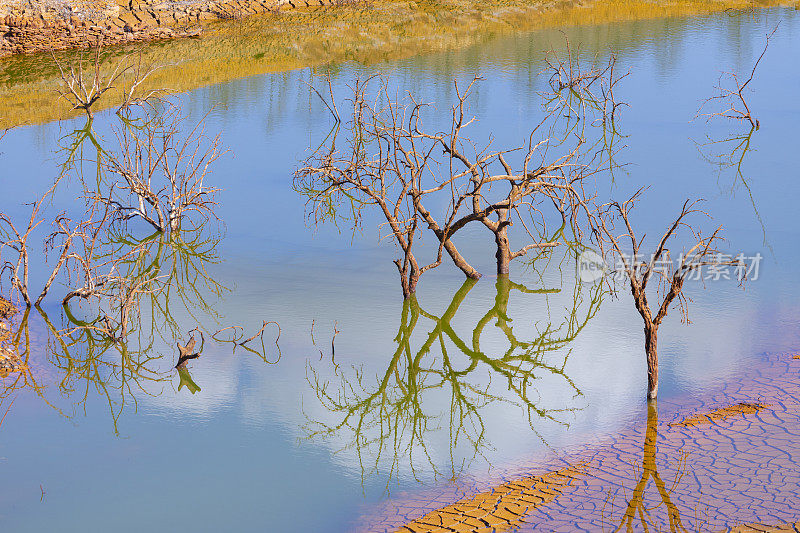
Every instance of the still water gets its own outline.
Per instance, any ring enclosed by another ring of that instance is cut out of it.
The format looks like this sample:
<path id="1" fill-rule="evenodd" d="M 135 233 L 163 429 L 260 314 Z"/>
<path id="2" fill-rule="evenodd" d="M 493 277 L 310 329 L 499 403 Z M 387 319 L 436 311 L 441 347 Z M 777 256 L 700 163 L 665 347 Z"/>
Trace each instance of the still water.
<path id="1" fill-rule="evenodd" d="M 291 188 L 294 169 L 331 132 L 332 117 L 308 87 L 313 72 L 301 70 L 242 79 L 178 95 L 179 104 L 197 120 L 208 112 L 207 131 L 220 134 L 227 152 L 209 177 L 219 188 L 220 241 L 204 269 L 223 289 L 211 292 L 208 281 L 185 298 L 170 298 L 166 313 L 184 334 L 200 323 L 210 332 L 240 324 L 249 337 L 265 321 L 278 321 L 281 330 L 270 324 L 265 331 L 265 357 L 206 338 L 203 355 L 189 364 L 189 381 L 172 370 L 177 354 L 173 340 L 160 338 L 148 349 L 147 380 L 96 362 L 76 370 L 48 351 L 46 324 L 33 312 L 31 370 L 40 388 L 19 391 L 0 431 L 0 516 L 4 531 L 165 531 L 347 531 L 359 528 L 377 505 L 459 479 L 480 479 L 534 465 L 542 458 L 623 433 L 644 420 L 645 367 L 641 322 L 625 290 L 615 299 L 575 280 L 575 263 L 554 261 L 544 270 L 513 263 L 510 283 L 493 277 L 492 242 L 485 232 L 465 233 L 459 244 L 485 277 L 473 285 L 447 264 L 424 276 L 418 292 L 419 318 L 410 331 L 388 240 L 380 243 L 375 220 L 367 219 L 362 230 L 308 223 L 304 200 Z M 494 40 L 480 46 L 378 65 L 340 64 L 333 69 L 333 90 L 343 100 L 353 79 L 380 70 L 396 90 L 433 104 L 427 119 L 444 125 L 455 97 L 453 79 L 463 83 L 480 76 L 469 111 L 479 118 L 472 139 L 500 146 L 519 146 L 539 119 L 548 76 L 541 73 L 545 51 L 569 41 L 587 57 L 617 52 L 620 68 L 632 73 L 619 85 L 617 99 L 627 102 L 618 125 L 625 147 L 617 157 L 627 166 L 599 180 L 600 197 L 621 199 L 648 185 L 636 219 L 653 236 L 671 221 L 686 198 L 702 198 L 715 223 L 724 225 L 728 251 L 763 255 L 758 277 L 743 289 L 733 280 L 690 285 L 690 325 L 673 312 L 660 331 L 661 398 L 670 405 L 689 403 L 747 375 L 770 354 L 800 346 L 796 204 L 800 190 L 795 129 L 800 121 L 799 17 L 793 8 L 760 12 L 565 28 Z M 25 216 L 27 203 L 47 188 L 59 166 L 58 140 L 83 123 L 77 120 L 11 129 L 2 141 L 3 209 L 15 217 Z M 744 154 L 732 139 L 750 130 L 736 121 L 693 119 L 723 70 L 747 72 L 764 47 L 765 36 L 780 22 L 753 86 L 750 103 L 761 123 Z M 520 375 L 497 362 L 515 352 L 532 364 L 524 389 L 519 387 Z M 75 191 L 65 187 L 47 208 L 55 213 L 75 202 Z M 95 122 L 99 138 L 109 139 L 113 113 L 103 112 Z M 43 306 L 53 321 L 62 320 L 57 296 Z M 39 286 L 46 274 L 35 267 L 31 285 Z M 397 341 L 409 334 L 408 353 Z"/>

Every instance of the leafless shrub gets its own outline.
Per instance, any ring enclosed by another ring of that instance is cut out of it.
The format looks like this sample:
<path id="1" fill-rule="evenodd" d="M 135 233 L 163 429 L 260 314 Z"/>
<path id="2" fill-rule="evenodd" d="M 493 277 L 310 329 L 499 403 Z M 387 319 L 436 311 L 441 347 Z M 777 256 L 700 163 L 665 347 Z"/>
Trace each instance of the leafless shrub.
<path id="1" fill-rule="evenodd" d="M 583 65 L 579 48 L 574 54 L 568 38 L 565 38 L 567 57 L 565 58 L 559 56 L 554 49 L 550 49 L 545 55 L 544 61 L 547 66 L 542 69 L 542 73 L 550 73 L 549 84 L 554 91 L 558 93 L 565 89 L 571 89 L 577 92 L 590 91 L 593 85 L 604 76 L 609 67 L 598 65 L 597 61 L 592 62 L 587 69 Z"/>
<path id="2" fill-rule="evenodd" d="M 715 88 L 718 94 L 704 101 L 697 113 L 696 118 L 703 116 L 710 120 L 716 117 L 727 118 L 735 120 L 747 121 L 755 130 L 760 128 L 760 121 L 753 116 L 745 94 L 748 87 L 754 80 L 757 69 L 768 49 L 770 41 L 778 29 L 777 25 L 771 32 L 767 34 L 764 48 L 751 69 L 749 77 L 742 81 L 739 75 L 733 72 L 725 72 L 721 74 Z M 720 102 L 727 107 L 721 111 L 706 113 L 701 113 L 708 104 Z"/>
<path id="3" fill-rule="evenodd" d="M 550 75 L 548 82 L 552 92 L 545 97 L 548 104 L 558 101 L 569 108 L 573 106 L 575 102 L 598 110 L 603 121 L 614 121 L 617 111 L 621 106 L 628 106 L 626 102 L 617 101 L 614 92 L 616 85 L 631 73 L 629 71 L 620 75 L 617 65 L 617 58 L 615 54 L 611 54 L 607 61 L 601 63 L 596 55 L 588 65 L 582 60 L 580 49 L 573 51 L 569 40 L 565 38 L 566 48 L 566 58 L 561 57 L 553 48 L 546 52 L 544 61 L 546 65 L 541 72 Z M 585 113 L 572 112 L 574 119 L 585 117 Z"/>
<path id="4" fill-rule="evenodd" d="M 613 202 L 604 206 L 600 216 L 600 238 L 605 252 L 607 264 L 612 264 L 621 271 L 630 287 L 635 306 L 644 322 L 645 345 L 648 373 L 648 400 L 656 399 L 659 384 L 657 342 L 658 329 L 674 301 L 678 301 L 683 321 L 688 321 L 687 300 L 683 293 L 684 283 L 693 272 L 700 276 L 702 268 L 738 264 L 725 258 L 717 247 L 722 240 L 722 226 L 718 227 L 708 236 L 704 236 L 687 220 L 694 216 L 711 217 L 697 208 L 697 202 L 685 201 L 679 214 L 659 240 L 652 255 L 648 258 L 643 255 L 642 246 L 645 236 L 637 237 L 630 219 L 630 213 L 642 192 L 641 188 L 634 196 L 622 203 Z M 675 238 L 680 230 L 686 230 L 691 236 L 690 244 L 673 264 L 668 244 Z M 657 281 L 656 302 L 654 306 L 648 301 L 648 284 L 654 275 Z M 622 221 L 621 235 L 615 228 L 615 222 Z"/>
<path id="5" fill-rule="evenodd" d="M 132 403 L 135 409 L 138 394 L 152 394 L 153 385 L 168 378 L 160 369 L 163 356 L 155 346 L 159 336 L 168 344 L 175 341 L 174 332 L 182 331 L 181 325 L 172 314 L 185 309 L 199 322 L 207 316 L 199 316 L 198 311 L 206 310 L 213 318 L 213 311 L 203 300 L 203 293 L 218 286 L 204 280 L 204 262 L 211 260 L 205 238 L 189 235 L 182 244 L 176 243 L 178 233 L 166 235 L 158 233 L 149 238 L 141 239 L 118 233 L 102 223 L 106 206 L 96 202 L 97 215 L 76 225 L 63 218 L 55 224 L 55 234 L 67 227 L 74 236 L 70 251 L 59 273 L 59 278 L 71 291 L 62 307 L 62 325 L 54 324 L 40 306 L 34 308 L 42 317 L 49 333 L 45 352 L 60 374 L 58 386 L 60 393 L 71 398 L 77 407 L 84 406 L 91 392 L 96 392 L 107 401 L 115 427 L 123 410 Z M 35 380 L 29 368 L 15 376 L 14 388 L 31 387 L 46 401 L 43 386 Z M 22 346 L 17 333 L 11 344 L 23 360 L 27 360 L 31 348 Z M 180 373 L 183 385 L 190 386 L 188 372 Z M 61 256 L 62 248 L 57 243 L 51 251 Z M 63 236 L 54 237 L 54 242 L 61 243 Z M 27 328 L 28 307 L 23 322 Z"/>
<path id="6" fill-rule="evenodd" d="M 32 303 L 28 288 L 29 272 L 30 267 L 28 249 L 28 240 L 31 233 L 41 221 L 37 219 L 38 205 L 34 204 L 31 217 L 24 231 L 17 228 L 11 218 L 6 213 L 0 213 L 0 236 L 3 240 L 0 244 L 0 262 L 3 266 L 0 270 L 0 279 L 8 278 L 10 282 L 10 289 L 17 292 L 29 307 Z M 11 259 L 7 258 L 10 253 L 16 256 Z"/>
<path id="7" fill-rule="evenodd" d="M 73 280 L 72 289 L 67 293 L 62 302 L 66 306 L 74 298 L 97 301 L 100 306 L 99 315 L 100 319 L 90 327 L 101 332 L 110 338 L 121 341 L 126 338 L 130 328 L 132 317 L 139 314 L 143 297 L 160 293 L 166 288 L 167 276 L 157 271 L 145 276 L 131 276 L 130 264 L 145 260 L 142 244 L 115 249 L 108 242 L 98 241 L 103 226 L 93 225 L 90 232 L 80 233 L 80 242 L 83 248 L 70 256 L 71 261 L 64 266 L 68 277 Z"/>
<path id="8" fill-rule="evenodd" d="M 29 253 L 29 240 L 33 231 L 44 221 L 40 216 L 43 205 L 51 198 L 57 187 L 59 180 L 58 178 L 53 185 L 39 198 L 31 204 L 31 214 L 25 227 L 15 223 L 9 214 L 0 211 L 0 288 L 4 279 L 9 279 L 11 292 L 20 296 L 29 308 L 32 304 L 32 298 L 29 287 L 30 260 Z M 48 291 L 46 287 L 41 293 L 44 294 Z M 55 273 L 59 272 L 57 267 Z M 11 254 L 11 259 L 7 258 Z M 41 301 L 42 296 L 37 301 Z"/>
<path id="9" fill-rule="evenodd" d="M 220 151 L 220 139 L 204 137 L 202 121 L 185 135 L 184 117 L 177 108 L 160 106 L 148 96 L 138 98 L 135 86 L 123 94 L 123 111 L 111 118 L 120 124 L 115 130 L 120 147 L 111 149 L 93 132 L 90 108 L 86 126 L 75 132 L 63 153 L 66 161 L 52 186 L 31 205 L 31 214 L 21 223 L 7 213 L 0 213 L 0 281 L 28 305 L 18 332 L 13 334 L 9 345 L 24 363 L 31 353 L 27 322 L 32 307 L 42 315 L 49 334 L 46 353 L 60 374 L 59 392 L 76 399 L 76 407 L 83 406 L 93 389 L 108 401 L 115 427 L 124 408 L 136 399 L 136 393 L 150 394 L 151 385 L 166 379 L 156 363 L 162 357 L 154 347 L 158 336 L 173 341 L 182 329 L 170 310 L 183 307 L 197 321 L 216 314 L 205 299 L 226 289 L 206 271 L 206 265 L 216 261 L 215 203 L 209 198 L 215 190 L 202 184 Z M 113 172 L 128 169 L 150 169 L 157 205 L 143 208 L 144 214 L 162 213 L 160 230 L 140 238 L 141 226 L 129 225 L 128 201 L 136 196 L 131 193 L 131 176 Z M 84 193 L 68 211 L 49 216 L 46 209 L 62 181 L 76 178 Z M 28 275 L 37 259 L 31 252 L 34 240 L 44 243 L 45 284 L 39 294 L 30 286 Z M 33 388 L 44 400 L 44 388 L 35 381 L 27 365 L 0 394 L 0 401 L 22 387 Z M 61 301 L 62 325 L 52 322 L 39 305 L 59 285 L 66 289 Z M 96 147 L 94 160 L 80 148 L 88 140 Z M 260 332 L 242 343 L 247 348 L 263 334 L 266 323 Z M 96 176 L 84 174 L 86 163 L 95 166 Z M 48 221 L 53 229 L 42 231 Z"/>
<path id="10" fill-rule="evenodd" d="M 177 231 L 185 218 L 195 215 L 194 225 L 200 225 L 210 219 L 215 219 L 213 198 L 218 189 L 205 185 L 210 168 L 223 154 L 219 135 L 210 138 L 205 135 L 204 118 L 185 135 L 180 132 L 186 118 L 178 106 L 169 106 L 164 110 L 154 114 L 144 110 L 138 121 L 128 120 L 114 130 L 120 150 L 106 153 L 104 168 L 107 173 L 118 178 L 117 186 L 111 190 L 114 194 L 100 197 L 100 201 L 112 206 L 119 220 L 125 221 L 138 217 L 160 232 Z"/>
<path id="11" fill-rule="evenodd" d="M 616 89 L 620 82 L 629 75 L 631 71 L 621 72 L 618 67 L 616 54 L 612 54 L 602 63 L 597 55 L 588 63 L 582 59 L 580 49 L 573 51 L 569 40 L 565 39 L 566 59 L 552 48 L 545 55 L 546 66 L 541 72 L 550 75 L 549 81 L 550 91 L 543 94 L 544 106 L 549 113 L 563 117 L 560 138 L 565 139 L 574 134 L 587 139 L 594 137 L 587 132 L 587 125 L 599 127 L 602 132 L 586 151 L 595 153 L 593 165 L 600 169 L 608 169 L 613 181 L 615 171 L 621 167 L 615 159 L 619 151 L 625 147 L 620 145 L 624 137 L 618 129 L 619 109 L 629 105 L 625 102 L 617 99 Z"/>
<path id="12" fill-rule="evenodd" d="M 447 250 L 467 276 L 478 277 L 478 273 L 463 258 L 446 233 L 449 228 L 442 229 L 434 220 L 432 230 L 440 236 L 436 258 L 428 264 L 420 264 L 413 247 L 420 232 L 419 226 L 424 215 L 417 208 L 428 191 L 424 191 L 422 181 L 435 163 L 433 153 L 436 143 L 419 131 L 422 104 L 413 101 L 402 103 L 394 101 L 391 97 L 387 83 L 382 78 L 375 103 L 368 101 L 368 86 L 377 76 L 357 80 L 352 87 L 353 94 L 351 119 L 346 126 L 349 136 L 346 152 L 337 152 L 334 136 L 329 146 L 325 146 L 313 154 L 295 174 L 295 188 L 308 198 L 310 213 L 315 223 L 332 220 L 343 215 L 336 210 L 342 201 L 348 204 L 350 219 L 356 227 L 361 224 L 363 208 L 374 205 L 382 215 L 391 234 L 402 253 L 402 258 L 394 261 L 400 274 L 404 297 L 415 293 L 418 280 L 423 273 L 441 264 L 443 250 Z M 450 207 L 450 222 L 461 204 Z"/>
<path id="13" fill-rule="evenodd" d="M 126 338 L 133 319 L 139 316 L 144 298 L 151 302 L 149 312 L 169 317 L 157 297 L 180 284 L 180 275 L 191 276 L 183 285 L 192 287 L 197 294 L 191 296 L 182 288 L 175 289 L 182 300 L 204 301 L 198 290 L 201 282 L 216 295 L 224 288 L 203 270 L 196 270 L 190 265 L 212 261 L 217 238 L 203 238 L 208 220 L 217 220 L 214 214 L 213 189 L 204 185 L 210 166 L 220 155 L 219 137 L 207 141 L 202 130 L 202 121 L 185 136 L 179 134 L 183 118 L 178 109 L 168 108 L 163 115 L 151 108 L 138 117 L 127 112 L 118 129 L 119 151 L 97 148 L 104 157 L 96 162 L 99 170 L 96 182 L 84 179 L 81 165 L 74 165 L 84 186 L 83 211 L 59 214 L 52 220 L 53 230 L 44 240 L 49 276 L 37 298 L 29 287 L 30 258 L 29 253 L 31 235 L 44 219 L 41 206 L 54 194 L 58 184 L 67 174 L 62 172 L 52 187 L 33 204 L 30 219 L 20 230 L 9 215 L 0 213 L 0 280 L 9 280 L 11 287 L 28 306 L 40 304 L 58 279 L 69 287 L 62 301 L 65 306 L 76 298 L 93 301 L 99 306 L 97 319 L 81 325 L 117 341 Z M 136 238 L 126 225 L 130 216 L 141 216 L 159 231 L 146 239 Z M 131 197 L 140 202 L 139 207 L 128 207 Z M 162 325 L 176 329 L 168 319 Z"/>
<path id="14" fill-rule="evenodd" d="M 116 64 L 107 66 L 110 72 L 104 73 L 111 54 L 102 52 L 102 37 L 94 47 L 90 58 L 86 58 L 82 52 L 77 62 L 66 66 L 59 62 L 55 54 L 51 55 L 55 64 L 59 70 L 63 85 L 56 92 L 71 105 L 73 110 L 83 110 L 90 120 L 94 117 L 93 107 L 108 91 L 118 88 L 116 84 L 123 81 L 125 77 L 131 78 L 126 88 L 122 88 L 122 97 L 118 113 L 135 103 L 149 102 L 162 96 L 168 92 L 162 89 L 152 90 L 141 96 L 136 95 L 137 90 L 158 67 L 152 64 L 145 64 L 141 50 L 125 54 Z"/>

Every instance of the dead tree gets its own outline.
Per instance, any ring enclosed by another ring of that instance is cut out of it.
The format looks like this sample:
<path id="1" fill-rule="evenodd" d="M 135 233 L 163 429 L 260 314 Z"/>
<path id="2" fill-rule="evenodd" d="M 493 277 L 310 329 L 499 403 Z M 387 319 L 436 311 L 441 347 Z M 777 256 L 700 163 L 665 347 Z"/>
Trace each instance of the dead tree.
<path id="1" fill-rule="evenodd" d="M 577 220 L 578 212 L 587 212 L 588 199 L 582 183 L 591 173 L 587 165 L 580 160 L 585 139 L 580 135 L 572 136 L 567 142 L 553 141 L 554 118 L 556 123 L 560 120 L 562 109 L 548 109 L 542 121 L 531 131 L 526 145 L 502 151 L 476 150 L 472 141 L 464 136 L 464 129 L 476 119 L 465 116 L 465 105 L 476 79 L 462 92 L 455 83 L 457 101 L 452 111 L 452 125 L 450 133 L 427 135 L 436 142 L 448 158 L 449 176 L 445 173 L 440 188 L 449 187 L 452 196 L 451 205 L 467 204 L 464 214 L 454 220 L 447 234 L 451 236 L 469 222 L 480 221 L 493 235 L 496 248 L 495 256 L 498 275 L 509 275 L 511 260 L 525 255 L 531 250 L 552 248 L 559 243 L 546 240 L 549 215 L 545 211 L 554 208 L 558 224 L 572 223 L 574 230 L 581 232 Z M 515 250 L 511 245 L 508 229 L 514 222 L 514 218 L 521 222 L 524 232 L 533 242 Z M 510 155 L 522 154 L 521 170 L 514 170 L 507 160 Z M 548 162 L 549 153 L 554 149 L 562 149 L 563 153 Z M 429 214 L 420 210 L 430 227 L 435 221 Z"/>
<path id="2" fill-rule="evenodd" d="M 146 81 L 148 77 L 160 67 L 143 63 L 143 55 L 141 50 L 126 54 L 113 65 L 107 65 L 108 55 L 102 53 L 102 37 L 95 46 L 91 59 L 86 59 L 82 52 L 77 61 L 65 66 L 52 54 L 53 60 L 60 73 L 62 85 L 57 91 L 60 97 L 67 101 L 73 110 L 83 110 L 91 121 L 94 115 L 93 107 L 106 93 L 115 89 L 127 77 L 131 78 L 126 87 L 121 89 L 122 97 L 118 113 L 135 103 L 148 102 L 167 93 L 162 89 L 152 90 L 141 96 L 136 94 L 138 88 Z"/>
<path id="3" fill-rule="evenodd" d="M 212 165 L 223 155 L 219 136 L 206 137 L 203 118 L 187 135 L 180 132 L 186 118 L 179 107 L 170 105 L 165 110 L 153 113 L 138 105 L 140 113 L 134 118 L 129 117 L 115 131 L 119 149 L 105 152 L 104 169 L 107 175 L 117 178 L 116 187 L 111 190 L 117 194 L 102 197 L 101 201 L 113 206 L 118 220 L 125 221 L 138 217 L 160 232 L 175 231 L 181 228 L 182 219 L 195 214 L 194 224 L 198 226 L 214 216 L 214 196 L 218 190 L 205 184 Z"/>
<path id="4" fill-rule="evenodd" d="M 414 294 L 420 277 L 427 271 L 440 265 L 445 250 L 468 277 L 476 278 L 480 276 L 474 268 L 466 262 L 450 238 L 449 227 L 463 202 L 453 205 L 442 227 L 422 204 L 424 197 L 445 187 L 435 183 L 431 190 L 424 189 L 423 181 L 433 172 L 436 162 L 433 156 L 437 143 L 431 142 L 419 132 L 422 104 L 412 101 L 408 104 L 393 101 L 384 80 L 374 103 L 368 100 L 368 86 L 378 76 L 372 76 L 364 80 L 357 80 L 353 86 L 352 115 L 346 126 L 349 136 L 347 149 L 342 152 L 337 151 L 335 134 L 328 146 L 320 147 L 295 174 L 295 189 L 308 198 L 310 216 L 315 223 L 346 218 L 357 228 L 362 224 L 364 208 L 375 206 L 401 253 L 401 258 L 394 261 L 400 275 L 403 294 L 406 299 Z M 415 252 L 414 245 L 421 232 L 421 224 L 429 224 L 439 240 L 435 258 L 426 264 L 420 261 Z M 346 202 L 350 213 L 343 213 L 337 207 Z"/>
<path id="5" fill-rule="evenodd" d="M 30 259 L 28 245 L 32 233 L 44 220 L 40 215 L 44 204 L 52 197 L 62 177 L 58 177 L 50 188 L 39 198 L 31 204 L 31 214 L 24 229 L 16 224 L 9 214 L 0 212 L 0 282 L 6 277 L 10 282 L 12 292 L 16 292 L 29 307 L 33 304 L 29 286 Z M 41 301 L 41 295 L 36 304 Z M 43 294 L 48 291 L 45 287 Z M 58 267 L 54 270 L 57 274 Z M 12 258 L 8 259 L 10 253 Z"/>
<path id="6" fill-rule="evenodd" d="M 559 93 L 565 89 L 570 89 L 576 92 L 591 91 L 593 86 L 598 83 L 608 71 L 613 63 L 606 65 L 600 65 L 596 59 L 586 68 L 582 62 L 580 49 L 574 52 L 569 39 L 565 37 L 566 58 L 561 57 L 554 49 L 550 49 L 545 55 L 544 61 L 546 66 L 540 72 L 550 75 L 548 83 L 555 92 Z"/>
<path id="7" fill-rule="evenodd" d="M 687 321 L 687 301 L 683 293 L 684 284 L 691 273 L 700 278 L 703 267 L 719 267 L 738 264 L 728 259 L 716 248 L 722 239 L 722 226 L 718 227 L 706 238 L 686 220 L 695 215 L 710 216 L 697 208 L 697 202 L 685 201 L 679 214 L 660 239 L 649 259 L 642 256 L 642 244 L 645 236 L 637 237 L 630 220 L 630 213 L 642 192 L 641 188 L 633 197 L 622 203 L 613 202 L 605 206 L 599 217 L 599 238 L 605 252 L 606 262 L 615 265 L 615 271 L 629 284 L 636 308 L 644 322 L 645 347 L 648 379 L 647 396 L 650 401 L 657 397 L 659 383 L 658 348 L 658 330 L 672 304 L 677 300 L 681 310 L 682 320 Z M 691 234 L 690 244 L 674 264 L 667 245 L 683 228 Z M 648 299 L 648 284 L 655 274 L 658 284 L 656 304 L 652 306 Z M 617 220 L 623 223 L 623 234 L 617 234 L 614 227 Z M 625 242 L 630 244 L 629 250 Z"/>
<path id="8" fill-rule="evenodd" d="M 346 148 L 337 150 L 335 134 L 331 141 L 313 153 L 295 173 L 295 189 L 308 198 L 310 217 L 315 223 L 344 217 L 339 205 L 346 204 L 349 209 L 346 217 L 357 227 L 361 224 L 366 206 L 376 206 L 404 256 L 396 261 L 405 298 L 414 293 L 420 276 L 426 271 L 439 266 L 445 252 L 467 278 L 478 279 L 481 275 L 460 252 L 452 237 L 470 222 L 480 222 L 492 232 L 496 246 L 497 272 L 504 275 L 508 273 L 510 261 L 532 250 L 552 247 L 557 243 L 543 240 L 553 205 L 560 225 L 567 219 L 574 222 L 579 211 L 587 212 L 588 199 L 581 182 L 590 174 L 578 159 L 583 142 L 579 136 L 573 139 L 574 145 L 548 163 L 549 139 L 547 125 L 556 112 L 548 113 L 523 146 L 507 150 L 479 149 L 465 133 L 476 119 L 467 116 L 466 103 L 477 78 L 463 91 L 455 84 L 457 99 L 453 108 L 448 131 L 430 131 L 423 126 L 422 113 L 427 106 L 410 96 L 402 100 L 391 97 L 386 79 L 380 78 L 380 87 L 373 100 L 367 101 L 369 83 L 380 76 L 376 75 L 353 85 L 352 116 L 346 127 L 349 135 Z M 413 251 L 413 245 L 423 234 L 426 227 L 437 240 L 436 258 L 423 266 Z M 513 222 L 512 215 L 521 221 L 524 232 L 533 242 L 516 249 L 511 246 L 508 228 Z M 522 154 L 521 169 L 515 171 L 506 160 L 512 154 Z M 337 118 L 337 104 L 326 102 L 328 107 Z M 541 132 L 545 138 L 535 140 Z"/>
<path id="9" fill-rule="evenodd" d="M 715 88 L 719 94 L 704 101 L 695 117 L 703 116 L 710 120 L 716 117 L 745 121 L 749 122 L 752 129 L 760 129 L 760 122 L 753 115 L 744 93 L 755 77 L 756 71 L 767 51 L 772 36 L 776 33 L 778 25 L 771 32 L 767 34 L 764 48 L 754 64 L 747 79 L 741 81 L 740 76 L 733 72 L 725 72 L 721 74 Z M 722 111 L 707 113 L 702 113 L 704 106 L 717 101 L 721 102 L 726 108 Z"/>
<path id="10" fill-rule="evenodd" d="M 552 49 L 545 54 L 545 67 L 539 72 L 549 76 L 548 82 L 551 90 L 543 95 L 546 110 L 556 116 L 563 118 L 560 139 L 566 139 L 571 135 L 577 135 L 588 140 L 587 125 L 600 128 L 602 132 L 595 141 L 585 148 L 586 153 L 593 153 L 592 165 L 599 169 L 608 169 L 613 181 L 615 170 L 621 167 L 614 158 L 624 146 L 619 146 L 624 137 L 618 129 L 619 108 L 628 107 L 627 103 L 618 99 L 615 91 L 620 82 L 629 75 L 630 71 L 621 72 L 617 65 L 617 56 L 613 53 L 602 63 L 597 55 L 590 61 L 583 60 L 580 49 L 573 51 L 569 40 L 565 39 L 566 57 Z"/>
<path id="11" fill-rule="evenodd" d="M 35 204 L 29 223 L 24 231 L 17 229 L 12 220 L 6 213 L 0 213 L 0 255 L 0 263 L 2 267 L 0 271 L 0 278 L 8 277 L 12 291 L 18 293 L 28 307 L 32 304 L 28 289 L 29 273 L 29 259 L 27 243 L 31 233 L 41 221 L 36 218 L 38 208 Z M 7 259 L 9 252 L 15 256 L 11 259 Z"/>

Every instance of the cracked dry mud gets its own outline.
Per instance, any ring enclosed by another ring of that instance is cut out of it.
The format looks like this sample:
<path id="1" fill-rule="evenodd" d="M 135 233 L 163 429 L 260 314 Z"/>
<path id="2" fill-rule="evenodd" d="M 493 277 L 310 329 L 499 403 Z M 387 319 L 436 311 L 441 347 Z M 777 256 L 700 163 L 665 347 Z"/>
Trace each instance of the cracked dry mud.
<path id="1" fill-rule="evenodd" d="M 585 464 L 579 464 L 573 467 L 569 466 L 560 470 L 537 476 L 532 476 L 505 483 L 488 491 L 477 494 L 440 509 L 435 510 L 403 526 L 399 531 L 410 532 L 458 531 L 501 531 L 518 526 L 533 508 L 554 501 L 576 479 L 585 473 Z"/>
<path id="2" fill-rule="evenodd" d="M 761 367 L 749 373 L 748 377 L 719 387 L 704 399 L 682 398 L 673 402 L 660 401 L 658 407 L 649 409 L 645 420 L 596 446 L 568 451 L 537 466 L 494 474 L 503 479 L 488 488 L 485 482 L 460 481 L 395 497 L 363 516 L 361 531 L 444 532 L 535 531 L 718 531 L 741 533 L 753 531 L 800 531 L 800 383 L 797 378 L 800 367 L 797 354 L 785 353 L 766 356 Z"/>
<path id="3" fill-rule="evenodd" d="M 670 427 L 676 426 L 691 427 L 706 424 L 710 424 L 737 416 L 744 416 L 756 413 L 769 406 L 760 403 L 740 402 L 733 405 L 720 408 L 707 413 L 699 413 L 685 418 L 677 422 L 669 423 Z"/>

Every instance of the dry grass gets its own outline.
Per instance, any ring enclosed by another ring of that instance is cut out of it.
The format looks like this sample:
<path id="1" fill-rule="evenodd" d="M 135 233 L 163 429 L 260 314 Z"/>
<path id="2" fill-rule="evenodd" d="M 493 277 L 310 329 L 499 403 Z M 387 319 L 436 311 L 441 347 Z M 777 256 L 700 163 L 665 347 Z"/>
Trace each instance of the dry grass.
<path id="1" fill-rule="evenodd" d="M 179 40 L 147 46 L 145 61 L 172 66 L 159 70 L 142 90 L 163 87 L 184 91 L 247 76 L 352 60 L 366 64 L 440 50 L 458 48 L 486 41 L 500 35 L 554 27 L 597 24 L 702 14 L 790 3 L 795 0 L 677 0 L 667 2 L 654 2 L 643 0 L 608 0 L 580 4 L 573 0 L 488 0 L 480 2 L 469 0 L 378 0 L 373 3 L 302 9 L 255 16 L 239 21 L 215 23 L 207 27 L 205 35 L 200 40 Z M 52 121 L 67 115 L 68 110 L 63 102 L 56 102 L 53 94 L 58 85 L 57 72 L 49 55 L 10 58 L 3 61 L 0 77 L 0 127 Z M 76 57 L 77 52 L 64 52 L 58 55 L 62 62 Z"/>

